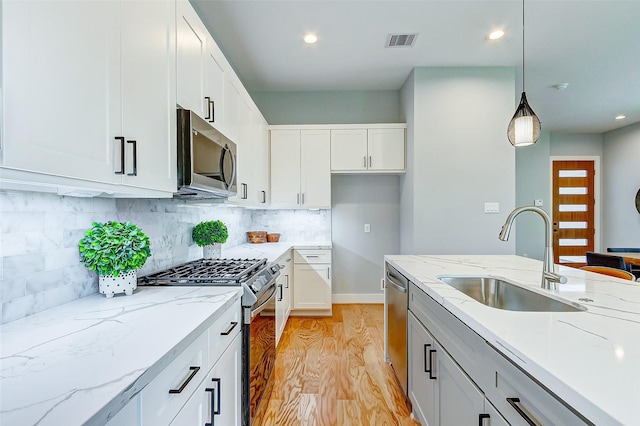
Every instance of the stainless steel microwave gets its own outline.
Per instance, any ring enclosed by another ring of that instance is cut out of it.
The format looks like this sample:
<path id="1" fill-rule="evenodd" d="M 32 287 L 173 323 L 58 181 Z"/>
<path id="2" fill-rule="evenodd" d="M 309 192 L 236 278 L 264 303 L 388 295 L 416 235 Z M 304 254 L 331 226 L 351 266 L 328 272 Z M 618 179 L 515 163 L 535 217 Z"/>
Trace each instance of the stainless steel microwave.
<path id="1" fill-rule="evenodd" d="M 190 110 L 178 109 L 177 114 L 177 153 L 178 165 L 177 170 L 178 190 L 174 197 L 183 198 L 226 198 L 237 195 L 236 180 L 236 145 Z"/>

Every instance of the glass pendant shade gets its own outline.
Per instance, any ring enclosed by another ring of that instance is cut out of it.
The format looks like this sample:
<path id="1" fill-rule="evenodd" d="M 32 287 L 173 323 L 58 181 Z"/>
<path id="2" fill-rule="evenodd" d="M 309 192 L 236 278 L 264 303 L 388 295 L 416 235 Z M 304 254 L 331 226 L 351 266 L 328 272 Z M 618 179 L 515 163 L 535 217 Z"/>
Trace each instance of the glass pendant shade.
<path id="1" fill-rule="evenodd" d="M 536 143 L 540 135 L 541 127 L 539 119 L 529 105 L 527 101 L 525 92 L 522 92 L 520 103 L 513 117 L 509 123 L 507 131 L 509 142 L 515 147 L 519 147 L 531 145 Z"/>

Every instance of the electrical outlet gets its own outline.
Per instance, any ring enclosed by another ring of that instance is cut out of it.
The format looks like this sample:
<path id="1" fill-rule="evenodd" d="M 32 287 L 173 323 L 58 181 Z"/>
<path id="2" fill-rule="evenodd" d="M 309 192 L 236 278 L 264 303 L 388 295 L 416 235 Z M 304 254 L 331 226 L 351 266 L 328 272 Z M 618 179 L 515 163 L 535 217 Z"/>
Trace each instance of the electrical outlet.
<path id="1" fill-rule="evenodd" d="M 370 224 L 364 224 L 364 231 L 365 233 L 369 233 L 370 231 Z"/>
<path id="2" fill-rule="evenodd" d="M 541 199 L 538 199 L 534 200 L 534 206 L 538 207 L 542 207 L 543 205 L 543 200 Z"/>
<path id="3" fill-rule="evenodd" d="M 497 202 L 485 202 L 484 205 L 484 213 L 491 213 L 496 214 L 494 213 L 499 213 L 499 203 Z"/>

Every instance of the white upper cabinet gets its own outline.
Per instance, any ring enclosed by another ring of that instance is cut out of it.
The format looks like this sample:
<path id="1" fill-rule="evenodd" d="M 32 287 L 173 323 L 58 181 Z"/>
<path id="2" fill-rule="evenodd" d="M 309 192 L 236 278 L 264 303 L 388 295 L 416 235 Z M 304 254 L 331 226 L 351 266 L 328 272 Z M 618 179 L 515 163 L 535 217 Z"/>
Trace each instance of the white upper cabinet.
<path id="1" fill-rule="evenodd" d="M 386 127 L 379 125 L 382 127 L 368 128 L 344 128 L 331 130 L 331 172 L 356 172 L 396 173 L 405 171 L 405 126 L 392 126 Z"/>
<path id="2" fill-rule="evenodd" d="M 270 166 L 271 184 L 271 203 L 272 207 L 295 208 L 331 208 L 330 146 L 330 133 L 328 129 L 310 130 L 284 129 L 271 129 L 271 168 Z"/>
<path id="3" fill-rule="evenodd" d="M 3 125 L 2 166 L 52 175 L 114 183 L 121 178 L 113 173 L 115 169 L 109 118 L 110 97 L 118 94 L 119 33 L 117 28 L 119 4 L 112 2 L 75 2 L 49 1 L 45 2 L 11 1 L 2 3 L 3 73 Z"/>
<path id="4" fill-rule="evenodd" d="M 3 65 L 4 109 L 2 163 L 4 168 L 36 173 L 20 176 L 49 186 L 68 185 L 109 193 L 122 193 L 128 196 L 169 196 L 176 189 L 175 168 L 175 7 L 172 1 L 142 2 L 83 2 L 49 1 L 36 4 L 32 2 L 3 2 Z"/>
<path id="5" fill-rule="evenodd" d="M 177 13 L 176 22 L 176 52 L 177 74 L 177 104 L 184 109 L 193 111 L 203 119 L 207 120 L 207 112 L 210 108 L 210 104 L 205 100 L 205 65 L 207 57 L 207 41 L 208 33 L 204 25 L 191 5 L 185 0 L 178 0 L 176 6 Z"/>
<path id="6" fill-rule="evenodd" d="M 175 97 L 175 9 L 174 2 L 165 0 L 150 2 L 137 2 L 125 1 L 121 3 L 121 39 L 120 72 L 122 77 L 119 96 L 115 97 L 111 105 L 121 109 L 121 120 L 117 120 L 111 134 L 114 141 L 116 137 L 125 137 L 125 161 L 122 182 L 125 185 L 166 191 L 172 193 L 176 191 L 176 120 Z"/>

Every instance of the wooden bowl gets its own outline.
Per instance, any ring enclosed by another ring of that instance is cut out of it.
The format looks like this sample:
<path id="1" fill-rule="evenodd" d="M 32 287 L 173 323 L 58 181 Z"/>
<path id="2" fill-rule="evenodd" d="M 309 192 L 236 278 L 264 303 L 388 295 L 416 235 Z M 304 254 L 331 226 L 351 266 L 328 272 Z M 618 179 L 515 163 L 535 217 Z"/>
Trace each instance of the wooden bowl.
<path id="1" fill-rule="evenodd" d="M 279 242 L 280 234 L 278 233 L 268 233 L 267 236 L 267 242 Z"/>
<path id="2" fill-rule="evenodd" d="M 250 243 L 265 243 L 267 239 L 267 232 L 265 231 L 249 231 L 248 233 L 247 231 L 247 236 Z"/>

